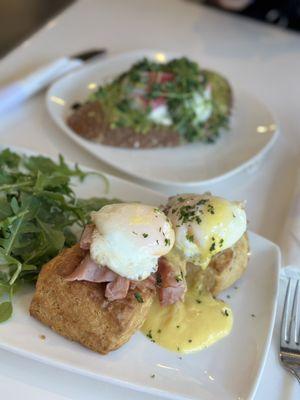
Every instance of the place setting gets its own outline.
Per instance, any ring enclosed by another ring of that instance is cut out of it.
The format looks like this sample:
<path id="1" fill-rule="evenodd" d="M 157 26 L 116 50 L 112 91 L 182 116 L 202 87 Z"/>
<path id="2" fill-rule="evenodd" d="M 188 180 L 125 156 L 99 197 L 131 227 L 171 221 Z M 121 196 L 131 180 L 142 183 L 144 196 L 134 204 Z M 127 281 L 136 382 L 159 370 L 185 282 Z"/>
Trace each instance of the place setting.
<path id="1" fill-rule="evenodd" d="M 205 57 L 147 47 L 129 51 L 110 52 L 109 47 L 90 47 L 57 59 L 0 88 L 0 115 L 4 114 L 42 94 L 49 121 L 53 121 L 58 134 L 71 140 L 84 153 L 88 164 L 89 155 L 117 171 L 110 174 L 81 164 L 57 144 L 57 153 L 49 156 L 46 143 L 41 153 L 14 143 L 0 142 L 0 349 L 73 373 L 101 382 L 123 387 L 129 394 L 136 390 L 143 397 L 198 400 L 263 399 L 257 396 L 261 384 L 266 385 L 265 368 L 270 352 L 276 352 L 278 366 L 300 382 L 300 275 L 299 271 L 300 243 L 299 209 L 300 183 L 298 178 L 284 214 L 282 231 L 276 243 L 253 227 L 253 191 L 265 190 L 262 183 L 236 196 L 236 178 L 250 176 L 253 183 L 269 161 L 282 133 L 281 120 L 261 96 L 228 77 L 221 64 L 205 63 Z M 226 186 L 226 195 L 220 194 L 219 184 Z M 128 179 L 117 176 L 125 173 Z"/>

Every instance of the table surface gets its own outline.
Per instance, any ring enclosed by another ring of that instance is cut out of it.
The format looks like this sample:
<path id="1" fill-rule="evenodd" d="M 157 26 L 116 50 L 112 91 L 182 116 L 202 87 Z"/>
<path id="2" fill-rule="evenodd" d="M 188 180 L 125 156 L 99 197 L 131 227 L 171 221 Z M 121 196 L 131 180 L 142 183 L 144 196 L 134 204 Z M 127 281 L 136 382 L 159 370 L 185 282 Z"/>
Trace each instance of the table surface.
<path id="1" fill-rule="evenodd" d="M 59 16 L 52 20 L 40 31 L 12 52 L 0 62 L 1 85 L 11 81 L 38 66 L 57 57 L 93 47 L 106 47 L 111 53 L 115 53 L 145 48 L 179 52 L 203 61 L 203 65 L 220 71 L 235 84 L 257 94 L 276 114 L 281 128 L 281 135 L 259 170 L 246 176 L 240 175 L 209 187 L 212 192 L 233 198 L 246 200 L 251 229 L 279 244 L 283 225 L 288 211 L 300 158 L 299 110 L 300 87 L 299 82 L 300 60 L 300 35 L 256 22 L 202 7 L 193 1 L 173 0 L 80 0 Z M 53 400 L 74 399 L 155 400 L 153 396 L 110 385 L 41 364 L 4 351 L 0 351 L 0 377 L 1 399 L 33 399 Z M 18 109 L 1 117 L 0 132 L 0 143 L 28 147 L 40 152 L 55 155 L 62 151 L 68 159 L 99 169 L 123 176 L 94 158 L 65 137 L 49 118 L 45 105 L 43 92 Z M 278 333 L 278 320 L 270 351 L 255 400 L 300 399 L 300 390 L 294 379 L 279 366 L 277 353 Z M 173 194 L 172 188 L 149 185 L 154 189 Z"/>

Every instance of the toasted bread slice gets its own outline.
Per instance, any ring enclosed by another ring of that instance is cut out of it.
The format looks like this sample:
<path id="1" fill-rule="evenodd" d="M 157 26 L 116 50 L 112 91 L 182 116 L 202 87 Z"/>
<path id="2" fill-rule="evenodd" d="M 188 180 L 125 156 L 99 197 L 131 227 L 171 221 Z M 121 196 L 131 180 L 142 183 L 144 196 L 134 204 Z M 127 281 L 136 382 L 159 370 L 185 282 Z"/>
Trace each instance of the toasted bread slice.
<path id="1" fill-rule="evenodd" d="M 141 286 L 138 290 L 141 296 L 135 297 L 136 290 L 130 289 L 125 299 L 108 302 L 104 296 L 105 285 L 101 284 L 82 281 L 68 282 L 64 277 L 68 276 L 78 265 L 86 253 L 77 244 L 71 248 L 64 250 L 43 267 L 38 279 L 34 296 L 30 306 L 30 314 L 40 321 L 68 339 L 78 342 L 98 353 L 105 354 L 118 348 L 128 341 L 133 334 L 140 328 L 146 317 L 155 293 L 153 289 Z"/>
<path id="2" fill-rule="evenodd" d="M 211 292 L 215 296 L 232 285 L 242 276 L 248 264 L 249 252 L 249 246 L 247 234 L 244 234 L 242 237 L 234 246 L 219 253 L 214 256 L 211 261 L 205 272 L 205 285 Z"/>

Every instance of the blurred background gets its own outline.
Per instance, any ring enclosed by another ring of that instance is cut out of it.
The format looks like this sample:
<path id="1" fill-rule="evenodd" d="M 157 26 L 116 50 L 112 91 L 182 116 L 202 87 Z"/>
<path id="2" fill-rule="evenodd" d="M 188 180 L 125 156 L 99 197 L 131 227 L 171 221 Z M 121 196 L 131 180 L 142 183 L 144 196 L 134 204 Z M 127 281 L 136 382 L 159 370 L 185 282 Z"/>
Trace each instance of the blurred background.
<path id="1" fill-rule="evenodd" d="M 0 58 L 37 30 L 48 20 L 52 18 L 76 0 L 0 0 Z M 264 22 L 277 25 L 282 28 L 300 30 L 300 0 L 181 0 L 184 1 L 192 1 L 218 8 L 226 12 L 234 13 L 246 17 L 254 18 Z M 139 0 L 142 1 L 152 1 L 150 0 Z M 124 5 L 126 5 L 126 0 L 124 0 Z"/>
<path id="2" fill-rule="evenodd" d="M 13 48 L 28 37 L 37 30 L 49 19 L 53 17 L 69 5 L 75 1 L 73 0 L 0 0 L 0 57 L 2 57 Z"/>

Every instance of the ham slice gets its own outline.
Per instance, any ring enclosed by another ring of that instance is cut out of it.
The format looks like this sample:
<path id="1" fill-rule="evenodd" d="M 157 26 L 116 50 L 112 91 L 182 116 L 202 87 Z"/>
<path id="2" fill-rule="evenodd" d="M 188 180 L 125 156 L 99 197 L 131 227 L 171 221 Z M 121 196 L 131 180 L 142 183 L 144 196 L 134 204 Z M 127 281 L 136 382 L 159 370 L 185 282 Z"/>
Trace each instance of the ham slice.
<path id="1" fill-rule="evenodd" d="M 124 299 L 127 295 L 129 288 L 130 282 L 131 281 L 126 278 L 119 276 L 117 276 L 114 280 L 108 283 L 107 283 L 105 291 L 105 297 L 106 297 L 108 301 L 112 301 L 120 299 Z"/>
<path id="2" fill-rule="evenodd" d="M 95 225 L 93 224 L 87 224 L 85 227 L 80 240 L 80 248 L 84 250 L 89 250 L 92 240 L 92 235 L 95 228 Z"/>
<path id="3" fill-rule="evenodd" d="M 156 290 L 156 274 L 154 273 L 147 278 L 143 280 L 139 281 L 131 280 L 130 283 L 130 289 L 134 290 L 135 289 L 141 290 L 141 291 L 146 288 L 153 290 Z"/>
<path id="4" fill-rule="evenodd" d="M 159 259 L 158 266 L 157 280 L 158 282 L 158 292 L 160 303 L 163 306 L 173 304 L 180 300 L 183 300 L 186 289 L 186 283 L 184 277 L 180 276 L 176 276 L 171 264 L 164 256 Z"/>
<path id="5" fill-rule="evenodd" d="M 104 282 L 111 282 L 116 279 L 118 275 L 105 266 L 101 267 L 96 263 L 92 259 L 88 253 L 78 266 L 65 280 L 72 281 L 76 281 L 76 280 L 80 281 L 84 280 L 85 281 L 101 283 Z"/>
<path id="6" fill-rule="evenodd" d="M 107 283 L 105 290 L 105 297 L 110 301 L 120 299 L 124 299 L 127 295 L 130 284 L 130 280 L 126 278 L 120 276 L 105 266 L 100 266 L 92 260 L 88 253 L 78 266 L 70 275 L 65 278 L 68 281 L 85 281 L 97 283 Z"/>

